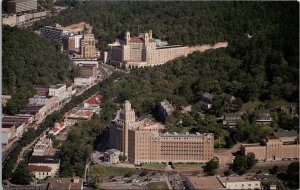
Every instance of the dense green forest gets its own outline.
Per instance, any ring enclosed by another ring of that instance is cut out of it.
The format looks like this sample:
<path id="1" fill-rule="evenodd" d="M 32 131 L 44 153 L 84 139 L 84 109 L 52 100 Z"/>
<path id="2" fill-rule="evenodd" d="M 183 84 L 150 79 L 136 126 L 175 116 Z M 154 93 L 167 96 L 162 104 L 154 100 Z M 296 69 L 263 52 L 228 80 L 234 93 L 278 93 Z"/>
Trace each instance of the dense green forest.
<path id="1" fill-rule="evenodd" d="M 246 102 L 256 97 L 264 99 L 277 98 L 283 98 L 290 101 L 298 101 L 299 72 L 298 68 L 299 58 L 298 46 L 299 38 L 299 29 L 298 4 L 294 2 L 131 2 L 109 2 L 105 1 L 93 2 L 84 2 L 72 1 L 73 8 L 63 12 L 58 16 L 35 23 L 34 28 L 53 24 L 57 22 L 63 25 L 84 21 L 91 23 L 94 27 L 94 33 L 98 36 L 103 47 L 128 30 L 135 34 L 149 29 L 153 30 L 154 36 L 168 40 L 170 44 L 176 44 L 191 45 L 224 41 L 229 41 L 229 48 L 222 54 L 211 53 L 214 58 L 209 58 L 210 54 L 200 60 L 195 57 L 195 62 L 206 62 L 204 67 L 200 66 L 198 68 L 202 74 L 202 78 L 198 78 L 198 86 L 191 88 L 204 90 L 223 91 L 236 95 Z M 182 60 L 183 70 L 190 70 L 186 60 Z M 195 78 L 188 78 L 187 83 L 196 83 Z M 185 88 L 189 88 L 189 85 L 181 84 Z M 216 72 L 225 75 L 215 75 Z M 211 89 L 211 85 L 218 89 Z M 233 63 L 223 63 L 227 61 Z M 180 74 L 175 72 L 175 76 Z"/>
<path id="2" fill-rule="evenodd" d="M 60 53 L 60 48 L 56 43 L 40 37 L 32 31 L 25 29 L 20 29 L 15 27 L 3 26 L 3 84 L 3 94 L 12 95 L 12 99 L 8 103 L 7 108 L 7 112 L 11 114 L 17 113 L 19 110 L 27 104 L 28 98 L 34 94 L 34 90 L 33 85 L 38 84 L 48 84 L 65 83 L 69 85 L 71 84 L 75 73 L 75 65 L 69 62 L 64 54 Z"/>
<path id="3" fill-rule="evenodd" d="M 73 6 L 73 8 L 62 12 L 59 16 L 50 18 L 36 23 L 33 28 L 37 29 L 42 26 L 55 24 L 55 22 L 66 25 L 82 21 L 90 22 L 94 27 L 94 31 L 101 41 L 103 46 L 113 41 L 116 36 L 120 36 L 127 30 L 131 31 L 135 36 L 139 32 L 152 29 L 155 37 L 159 37 L 169 41 L 170 44 L 179 44 L 188 45 L 208 43 L 225 40 L 230 41 L 238 37 L 244 36 L 249 33 L 251 35 L 258 36 L 267 31 L 269 37 L 279 38 L 278 40 L 274 41 L 274 45 L 281 45 L 286 42 L 286 46 L 290 46 L 291 53 L 296 53 L 294 48 L 297 48 L 298 28 L 298 6 L 297 2 L 177 2 L 145 2 L 128 1 L 124 2 L 104 1 L 83 2 L 79 1 L 65 1 L 66 5 Z M 282 34 L 286 37 L 286 41 L 279 40 Z M 296 27 L 292 30 L 286 30 L 291 27 Z"/>

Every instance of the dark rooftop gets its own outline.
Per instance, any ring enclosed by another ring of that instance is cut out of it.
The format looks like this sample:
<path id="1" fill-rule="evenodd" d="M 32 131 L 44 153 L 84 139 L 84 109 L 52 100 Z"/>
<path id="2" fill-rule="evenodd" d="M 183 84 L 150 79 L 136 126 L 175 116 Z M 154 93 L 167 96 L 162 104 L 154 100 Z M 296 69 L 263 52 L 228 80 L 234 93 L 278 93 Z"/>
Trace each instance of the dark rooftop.
<path id="1" fill-rule="evenodd" d="M 52 156 L 32 156 L 29 161 L 29 163 L 51 163 L 49 164 L 54 163 L 52 164 L 58 163 L 60 162 L 59 158 Z"/>

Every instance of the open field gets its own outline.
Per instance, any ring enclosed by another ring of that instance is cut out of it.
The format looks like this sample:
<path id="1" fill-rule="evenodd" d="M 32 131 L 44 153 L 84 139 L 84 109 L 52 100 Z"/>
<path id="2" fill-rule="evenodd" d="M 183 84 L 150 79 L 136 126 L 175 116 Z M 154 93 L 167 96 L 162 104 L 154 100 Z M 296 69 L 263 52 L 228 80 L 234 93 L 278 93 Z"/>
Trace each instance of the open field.
<path id="1" fill-rule="evenodd" d="M 123 176 L 127 173 L 131 171 L 132 173 L 133 174 L 137 174 L 141 172 L 140 170 L 129 168 L 112 167 L 109 166 L 109 167 L 102 166 L 105 170 L 105 178 L 112 176 Z"/>

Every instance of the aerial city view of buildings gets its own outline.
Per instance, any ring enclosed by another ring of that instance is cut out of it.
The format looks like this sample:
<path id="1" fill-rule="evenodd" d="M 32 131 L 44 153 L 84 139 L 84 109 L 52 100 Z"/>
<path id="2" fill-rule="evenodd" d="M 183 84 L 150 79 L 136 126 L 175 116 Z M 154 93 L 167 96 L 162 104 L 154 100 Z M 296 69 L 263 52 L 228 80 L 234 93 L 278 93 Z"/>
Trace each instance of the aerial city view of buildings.
<path id="1" fill-rule="evenodd" d="M 285 189 L 283 183 L 271 172 L 277 168 L 289 168 L 289 164 L 299 161 L 299 131 L 281 129 L 278 125 L 275 130 L 266 134 L 261 142 L 234 142 L 232 147 L 221 147 L 217 146 L 227 140 L 209 129 L 191 130 L 190 125 L 180 132 L 169 126 L 174 116 L 194 112 L 201 121 L 206 122 L 208 117 L 218 123 L 218 127 L 223 127 L 229 135 L 246 120 L 257 127 L 272 126 L 277 119 L 273 113 L 284 113 L 294 118 L 299 118 L 298 105 L 286 103 L 273 109 L 263 110 L 256 105 L 255 111 L 241 110 L 234 112 L 226 112 L 219 115 L 214 113 L 215 101 L 218 95 L 210 91 L 202 90 L 198 96 L 195 105 L 179 106 L 168 96 L 160 96 L 152 115 L 143 115 L 134 109 L 138 99 L 127 97 L 121 101 L 113 92 L 110 98 L 102 90 L 103 86 L 114 73 L 124 73 L 130 75 L 132 71 L 149 67 L 160 69 L 159 65 L 166 65 L 173 60 L 187 57 L 195 52 L 215 51 L 219 48 L 226 48 L 230 45 L 225 40 L 217 43 L 190 46 L 180 45 L 169 45 L 168 41 L 161 39 L 154 35 L 155 31 L 149 30 L 134 36 L 136 33 L 126 30 L 104 49 L 99 48 L 99 38 L 94 31 L 95 26 L 84 21 L 65 26 L 59 24 L 44 26 L 34 32 L 41 37 L 54 41 L 58 46 L 58 51 L 63 52 L 68 60 L 74 65 L 78 74 L 69 84 L 33 84 L 34 95 L 28 99 L 26 106 L 13 115 L 3 112 L 1 116 L 2 169 L 13 155 L 14 149 L 18 146 L 18 152 L 12 174 L 24 163 L 32 181 L 26 185 L 26 189 L 80 189 L 100 187 L 104 189 L 150 189 L 149 184 L 163 184 L 166 189 Z M 75 169 L 70 170 L 70 174 L 62 173 L 62 168 L 66 168 L 66 159 L 61 153 L 60 145 L 75 136 L 69 136 L 81 126 L 96 125 L 87 122 L 102 122 L 103 109 L 110 109 L 108 118 L 112 118 L 102 132 L 106 134 L 94 137 L 92 155 L 86 155 L 86 162 L 75 167 L 82 167 L 83 175 L 76 175 Z M 37 21 L 57 16 L 62 11 L 72 9 L 66 6 L 52 6 L 51 10 L 47 10 L 36 0 L 7 0 L 6 11 L 2 16 L 3 25 L 24 28 L 31 26 Z M 237 163 L 247 165 L 253 158 L 253 164 L 244 173 L 233 172 L 232 166 Z M 2 182 L 4 189 L 14 188 L 23 189 L 9 177 Z M 6 107 L 9 101 L 13 98 L 11 94 L 2 94 L 2 107 Z M 36 135 L 32 141 L 22 144 L 23 137 L 32 131 Z M 49 121 L 49 117 L 54 124 L 40 131 L 40 126 Z M 234 96 L 221 92 L 229 97 L 229 103 L 238 100 Z M 175 126 L 182 126 L 186 118 L 181 118 Z M 110 177 L 100 171 L 111 171 Z M 117 83 L 123 78 L 117 78 L 111 83 Z M 62 114 L 61 118 L 52 118 L 56 114 Z M 122 169 L 128 172 L 122 173 Z"/>

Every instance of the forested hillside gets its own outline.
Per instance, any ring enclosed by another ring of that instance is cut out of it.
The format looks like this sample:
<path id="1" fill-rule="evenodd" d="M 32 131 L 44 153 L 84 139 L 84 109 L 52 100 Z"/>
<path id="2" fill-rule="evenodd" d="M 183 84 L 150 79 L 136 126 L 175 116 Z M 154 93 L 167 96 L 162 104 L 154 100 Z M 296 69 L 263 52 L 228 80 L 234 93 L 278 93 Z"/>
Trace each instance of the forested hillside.
<path id="1" fill-rule="evenodd" d="M 153 30 L 154 36 L 168 40 L 170 44 L 179 44 L 190 45 L 228 41 L 230 45 L 224 54 L 234 59 L 229 68 L 224 68 L 224 59 L 217 54 L 215 60 L 207 58 L 201 62 L 216 64 L 212 67 L 200 67 L 200 72 L 204 72 L 202 78 L 197 82 L 205 83 L 197 85 L 208 86 L 217 83 L 216 88 L 221 84 L 222 89 L 217 89 L 216 93 L 221 90 L 236 95 L 246 102 L 255 98 L 268 99 L 284 98 L 289 101 L 298 101 L 299 55 L 299 22 L 298 9 L 299 5 L 295 2 L 132 2 L 118 2 L 106 1 L 84 2 L 72 1 L 73 8 L 66 11 L 60 15 L 35 24 L 34 28 L 55 23 L 66 25 L 82 21 L 90 22 L 94 27 L 94 32 L 99 38 L 103 47 L 128 30 L 135 34 L 149 29 Z M 221 77 L 214 74 L 222 68 L 226 75 Z M 233 80 L 228 79 L 228 73 L 235 75 Z M 214 91 L 215 90 L 199 87 L 201 91 L 206 90 Z M 189 70 L 188 65 L 184 64 L 183 69 Z M 189 82 L 194 80 L 187 76 Z M 164 72 L 158 69 L 153 72 Z M 195 62 L 200 62 L 196 58 Z"/>
<path id="2" fill-rule="evenodd" d="M 297 2 L 179 2 L 145 2 L 128 1 L 124 2 L 104 1 L 83 2 L 75 1 L 64 2 L 75 7 L 63 12 L 58 16 L 50 18 L 36 23 L 34 29 L 47 25 L 53 25 L 57 22 L 63 25 L 67 25 L 83 21 L 91 23 L 94 27 L 95 34 L 101 39 L 102 45 L 112 42 L 116 36 L 122 35 L 127 30 L 131 31 L 135 35 L 146 30 L 152 29 L 155 37 L 159 37 L 169 41 L 172 44 L 195 45 L 233 39 L 247 33 L 251 35 L 258 35 L 261 31 L 276 32 L 280 35 L 287 37 L 289 42 L 295 44 L 293 37 L 298 36 L 298 30 L 287 31 L 286 29 L 295 24 L 298 25 Z M 294 35 L 287 35 L 288 32 Z"/>
<path id="3" fill-rule="evenodd" d="M 24 29 L 14 28 L 7 26 L 3 26 L 3 84 L 3 94 L 12 95 L 12 99 L 8 102 L 7 109 L 8 113 L 13 114 L 28 103 L 28 98 L 34 94 L 33 84 L 47 84 L 66 83 L 70 85 L 72 82 L 73 74 L 72 70 L 74 66 L 68 61 L 66 56 L 61 53 L 58 45 L 51 41 L 40 37 L 32 31 Z"/>

